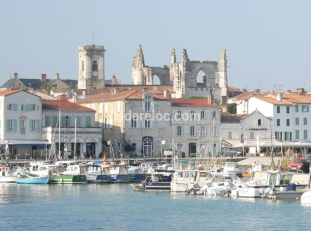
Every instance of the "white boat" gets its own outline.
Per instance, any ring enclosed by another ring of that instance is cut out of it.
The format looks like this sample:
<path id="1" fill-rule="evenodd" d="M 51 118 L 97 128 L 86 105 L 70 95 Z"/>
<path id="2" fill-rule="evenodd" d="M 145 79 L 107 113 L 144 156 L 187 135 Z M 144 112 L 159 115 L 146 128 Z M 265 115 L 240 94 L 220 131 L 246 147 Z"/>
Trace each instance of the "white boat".
<path id="1" fill-rule="evenodd" d="M 311 190 L 309 190 L 307 191 L 302 194 L 300 200 L 302 205 L 303 204 L 311 204 Z"/>
<path id="2" fill-rule="evenodd" d="M 231 197 L 253 198 L 265 197 L 264 196 L 268 193 L 267 188 L 268 190 L 270 186 L 267 184 L 262 184 L 262 182 L 254 180 L 248 181 L 245 182 L 240 180 L 237 180 L 232 183 L 235 185 L 235 188 L 231 190 Z"/>
<path id="3" fill-rule="evenodd" d="M 184 192 L 194 185 L 195 184 L 197 183 L 200 177 L 200 172 L 197 170 L 175 170 L 171 182 L 171 191 L 174 192 Z"/>
<path id="4" fill-rule="evenodd" d="M 234 187 L 234 186 L 235 185 L 230 182 L 222 181 L 224 182 L 209 182 L 204 185 L 199 191 L 197 194 L 203 194 L 207 196 L 221 196 L 228 195 Z"/>
<path id="5" fill-rule="evenodd" d="M 150 174 L 148 174 L 145 180 L 138 184 L 131 184 L 131 187 L 132 185 L 134 191 L 146 191 L 144 192 L 151 191 L 164 191 L 168 192 L 171 191 L 171 183 L 170 181 L 166 181 L 161 177 L 163 177 L 163 173 L 161 172 L 156 172 L 149 175 Z"/>
<path id="6" fill-rule="evenodd" d="M 110 174 L 109 167 L 107 167 L 96 165 L 89 165 L 91 166 L 87 166 L 86 178 L 88 183 L 106 183 L 110 182 Z"/>
<path id="7" fill-rule="evenodd" d="M 243 170 L 242 170 L 237 162 L 226 162 L 224 168 L 223 167 L 223 172 L 229 174 L 235 174 L 239 176 L 242 174 Z"/>
<path id="8" fill-rule="evenodd" d="M 0 183 L 14 183 L 16 182 L 16 178 L 17 178 L 15 174 L 14 176 L 14 171 L 12 166 L 5 165 L 1 165 L 0 168 Z"/>
<path id="9" fill-rule="evenodd" d="M 115 183 L 129 183 L 130 181 L 130 177 L 128 173 L 128 169 L 126 165 L 111 165 L 109 166 L 110 176 L 110 182 Z"/>

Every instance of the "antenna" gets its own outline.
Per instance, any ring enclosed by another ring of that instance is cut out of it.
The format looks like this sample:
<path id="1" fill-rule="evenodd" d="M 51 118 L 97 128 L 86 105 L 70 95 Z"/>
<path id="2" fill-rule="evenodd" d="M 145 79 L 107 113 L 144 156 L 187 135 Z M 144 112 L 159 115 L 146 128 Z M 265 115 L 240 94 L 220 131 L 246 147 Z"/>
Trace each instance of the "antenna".
<path id="1" fill-rule="evenodd" d="M 284 85 L 274 84 L 274 87 L 275 91 L 280 92 L 282 91 L 282 86 Z"/>

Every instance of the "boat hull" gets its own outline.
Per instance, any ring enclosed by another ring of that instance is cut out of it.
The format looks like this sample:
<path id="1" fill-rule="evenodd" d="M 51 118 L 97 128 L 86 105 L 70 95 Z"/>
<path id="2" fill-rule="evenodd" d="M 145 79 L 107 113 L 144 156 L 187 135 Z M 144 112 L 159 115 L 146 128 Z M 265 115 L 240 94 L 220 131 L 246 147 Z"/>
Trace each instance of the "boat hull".
<path id="1" fill-rule="evenodd" d="M 114 175 L 110 175 L 110 182 L 113 183 L 128 183 L 130 182 L 130 178 L 128 174 L 112 174 Z"/>
<path id="2" fill-rule="evenodd" d="M 87 183 L 87 180 L 85 175 L 56 175 L 54 176 L 50 176 L 49 184 L 82 184 Z"/>
<path id="3" fill-rule="evenodd" d="M 27 177 L 23 178 L 20 178 L 16 179 L 16 183 L 19 184 L 47 184 L 49 181 L 49 177 Z"/>
<path id="4" fill-rule="evenodd" d="M 0 179 L 0 183 L 15 183 L 16 181 L 16 177 L 12 176 L 1 176 Z"/>
<path id="5" fill-rule="evenodd" d="M 109 183 L 110 181 L 110 175 L 89 175 L 91 176 L 87 176 L 87 182 L 90 183 Z"/>
<path id="6" fill-rule="evenodd" d="M 142 185 L 142 190 L 145 191 L 171 191 L 171 182 L 143 182 Z"/>
<path id="7" fill-rule="evenodd" d="M 129 174 L 130 181 L 133 182 L 140 182 L 144 180 L 145 180 L 146 176 L 146 174 L 142 173 L 140 174 Z"/>

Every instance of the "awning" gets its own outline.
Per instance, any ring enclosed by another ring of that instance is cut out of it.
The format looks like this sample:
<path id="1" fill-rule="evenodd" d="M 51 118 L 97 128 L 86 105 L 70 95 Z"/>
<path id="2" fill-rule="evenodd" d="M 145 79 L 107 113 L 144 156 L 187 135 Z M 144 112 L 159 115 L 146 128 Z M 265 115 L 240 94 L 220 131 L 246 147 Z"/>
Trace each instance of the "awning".
<path id="1" fill-rule="evenodd" d="M 84 141 L 84 139 L 80 138 L 76 138 L 76 143 L 83 143 Z M 71 139 L 70 142 L 73 143 L 75 142 L 75 139 Z"/>
<path id="2" fill-rule="evenodd" d="M 50 146 L 51 144 L 47 142 L 40 140 L 7 140 L 9 145 L 20 146 Z"/>

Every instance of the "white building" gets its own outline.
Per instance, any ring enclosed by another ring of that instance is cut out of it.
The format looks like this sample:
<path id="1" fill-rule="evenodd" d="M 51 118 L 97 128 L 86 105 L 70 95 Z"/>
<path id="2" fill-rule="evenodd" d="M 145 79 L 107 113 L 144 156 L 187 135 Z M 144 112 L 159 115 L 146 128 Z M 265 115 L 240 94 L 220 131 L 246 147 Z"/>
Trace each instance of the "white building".
<path id="1" fill-rule="evenodd" d="M 6 148 L 6 144 L 8 144 L 9 152 L 12 156 L 17 158 L 24 154 L 31 156 L 35 154 L 40 154 L 42 149 L 46 149 L 48 145 L 41 136 L 41 127 L 42 107 L 41 98 L 30 93 L 20 90 L 11 90 L 9 91 L 0 91 L 0 133 L 2 144 L 2 154 L 4 154 Z"/>
<path id="2" fill-rule="evenodd" d="M 220 139 L 219 135 L 220 129 L 220 106 L 209 104 L 206 99 L 171 99 L 172 103 L 171 116 L 172 137 L 174 140 L 174 149 L 180 157 L 194 157 L 199 156 L 203 157 L 211 154 L 220 152 Z"/>

